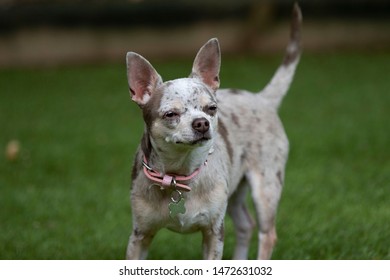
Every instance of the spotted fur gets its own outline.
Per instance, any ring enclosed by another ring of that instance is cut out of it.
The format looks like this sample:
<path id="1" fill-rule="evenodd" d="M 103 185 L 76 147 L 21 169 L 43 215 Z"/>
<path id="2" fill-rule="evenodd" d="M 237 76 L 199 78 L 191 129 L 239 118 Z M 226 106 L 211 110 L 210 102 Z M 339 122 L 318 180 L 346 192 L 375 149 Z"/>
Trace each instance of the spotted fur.
<path id="1" fill-rule="evenodd" d="M 256 94 L 244 90 L 230 89 L 218 89 L 219 85 L 220 51 L 217 39 L 212 39 L 201 48 L 194 61 L 190 77 L 163 82 L 160 76 L 150 63 L 139 55 L 131 52 L 127 54 L 128 78 L 131 97 L 142 109 L 145 125 L 145 132 L 136 156 L 132 173 L 132 185 L 131 198 L 133 230 L 128 243 L 127 254 L 128 259 L 146 258 L 148 248 L 155 234 L 163 227 L 182 233 L 201 231 L 203 235 L 203 258 L 208 259 L 222 259 L 225 212 L 229 213 L 235 225 L 236 243 L 234 259 L 246 259 L 253 229 L 258 227 L 258 259 L 270 259 L 276 239 L 275 223 L 277 208 L 284 181 L 285 167 L 288 155 L 288 140 L 278 115 L 277 110 L 292 81 L 300 55 L 300 35 L 301 15 L 299 7 L 295 4 L 293 12 L 290 41 L 283 61 L 268 85 L 260 92 Z M 149 180 L 142 171 L 142 161 L 146 156 L 150 167 L 164 174 L 188 175 L 207 162 L 198 175 L 188 183 L 192 191 L 183 194 L 186 211 L 173 218 L 169 215 L 169 206 L 174 188 L 162 188 Z M 250 190 L 256 214 L 255 221 L 251 216 L 246 205 L 246 193 Z"/>

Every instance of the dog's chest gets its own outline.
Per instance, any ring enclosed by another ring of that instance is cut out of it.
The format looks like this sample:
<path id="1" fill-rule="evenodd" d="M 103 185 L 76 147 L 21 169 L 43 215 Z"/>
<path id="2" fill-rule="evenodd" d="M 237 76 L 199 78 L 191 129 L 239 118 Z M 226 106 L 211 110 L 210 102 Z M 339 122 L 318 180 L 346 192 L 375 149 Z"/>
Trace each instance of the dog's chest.
<path id="1" fill-rule="evenodd" d="M 210 214 L 205 211 L 201 212 L 194 213 L 196 212 L 181 214 L 177 215 L 175 218 L 171 218 L 168 222 L 166 226 L 166 228 L 167 228 L 173 231 L 183 233 L 189 233 L 197 231 L 200 229 L 205 227 L 210 224 Z"/>
<path id="2" fill-rule="evenodd" d="M 207 202 L 197 199 L 190 199 L 187 197 L 184 201 L 185 214 L 180 213 L 172 217 L 170 216 L 165 226 L 169 229 L 173 231 L 186 233 L 193 232 L 205 227 L 211 223 L 216 214 L 214 207 L 210 206 Z"/>
<path id="3" fill-rule="evenodd" d="M 226 191 L 222 188 L 216 188 L 213 192 L 199 193 L 187 193 L 183 198 L 184 200 L 185 214 L 178 214 L 174 217 L 169 217 L 166 221 L 165 227 L 171 230 L 178 232 L 187 233 L 197 231 L 209 227 L 214 224 L 224 214 L 227 203 Z"/>

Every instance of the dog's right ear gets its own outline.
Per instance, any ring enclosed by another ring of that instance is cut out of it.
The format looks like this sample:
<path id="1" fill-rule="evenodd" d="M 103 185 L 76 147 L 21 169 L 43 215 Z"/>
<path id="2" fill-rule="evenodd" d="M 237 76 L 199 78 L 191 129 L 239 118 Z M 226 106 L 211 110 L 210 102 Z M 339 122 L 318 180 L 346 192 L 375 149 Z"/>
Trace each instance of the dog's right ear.
<path id="1" fill-rule="evenodd" d="M 136 102 L 141 107 L 146 104 L 149 100 L 151 96 L 153 91 L 158 85 L 162 83 L 161 77 L 149 62 L 144 58 L 136 53 L 132 52 L 128 52 L 126 57 L 127 61 L 127 71 L 128 83 L 131 96 L 132 100 Z"/>
<path id="2" fill-rule="evenodd" d="M 221 64 L 220 49 L 218 39 L 214 38 L 208 41 L 198 52 L 194 61 L 192 71 L 190 77 L 197 77 L 199 78 L 214 91 L 218 89 L 220 84 L 219 78 L 220 64 Z"/>

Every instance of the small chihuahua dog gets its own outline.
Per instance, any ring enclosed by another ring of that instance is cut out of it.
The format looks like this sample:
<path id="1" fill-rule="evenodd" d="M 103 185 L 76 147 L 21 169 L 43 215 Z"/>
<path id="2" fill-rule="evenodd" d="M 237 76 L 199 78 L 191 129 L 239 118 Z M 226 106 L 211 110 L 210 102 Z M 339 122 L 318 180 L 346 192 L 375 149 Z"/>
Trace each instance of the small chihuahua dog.
<path id="1" fill-rule="evenodd" d="M 203 237 L 203 259 L 222 259 L 224 235 L 224 218 L 227 211 L 235 224 L 236 244 L 233 259 L 246 259 L 253 229 L 258 226 L 258 259 L 269 259 L 276 241 L 275 218 L 283 184 L 289 145 L 284 129 L 277 114 L 277 110 L 292 81 L 300 56 L 300 33 L 302 17 L 299 6 L 295 4 L 293 11 L 290 40 L 283 62 L 268 85 L 257 95 L 244 90 L 228 89 L 219 89 L 220 49 L 218 39 L 211 39 L 200 49 L 195 58 L 190 76 L 165 82 L 147 60 L 133 52 L 127 53 L 127 77 L 132 100 L 137 103 L 142 110 L 145 126 L 144 134 L 136 155 L 132 173 L 132 184 L 131 199 L 133 227 L 127 249 L 127 259 L 143 259 L 147 257 L 147 250 L 155 234 L 163 227 L 182 234 L 201 230 Z M 246 193 L 250 189 L 256 213 L 256 222 L 252 219 L 246 205 Z"/>

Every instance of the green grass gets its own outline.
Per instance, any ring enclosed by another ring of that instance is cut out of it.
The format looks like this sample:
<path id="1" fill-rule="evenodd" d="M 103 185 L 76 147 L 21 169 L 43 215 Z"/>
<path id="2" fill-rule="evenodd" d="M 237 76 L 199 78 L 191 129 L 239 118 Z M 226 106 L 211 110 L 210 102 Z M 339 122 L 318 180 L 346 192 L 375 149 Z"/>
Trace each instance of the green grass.
<path id="1" fill-rule="evenodd" d="M 133 155 L 142 133 L 142 121 L 139 109 L 129 99 L 124 64 L 116 65 L 38 70 L 0 70 L 0 77 L 0 215 L 0 259 L 123 259 L 131 224 L 129 200 L 130 175 Z M 279 240 L 273 255 L 273 259 L 390 259 L 390 132 L 388 123 L 390 100 L 390 54 L 378 53 L 335 54 L 324 55 L 304 55 L 291 90 L 285 99 L 280 113 L 290 139 L 291 149 L 286 178 L 286 183 L 279 209 L 277 224 Z M 223 60 L 221 76 L 222 86 L 258 90 L 269 80 L 280 61 L 280 57 L 228 57 Z M 150 259 L 201 259 L 201 238 L 200 234 L 182 235 L 163 230 L 157 236 L 150 249 Z M 165 79 L 180 77 L 190 72 L 191 60 L 169 62 L 162 61 L 153 63 Z M 20 157 L 14 162 L 7 161 L 2 152 L 11 139 L 17 139 L 21 145 Z M 231 222 L 227 219 L 224 258 L 231 258 L 234 243 Z M 250 255 L 254 259 L 256 252 L 256 241 L 254 237 Z"/>

